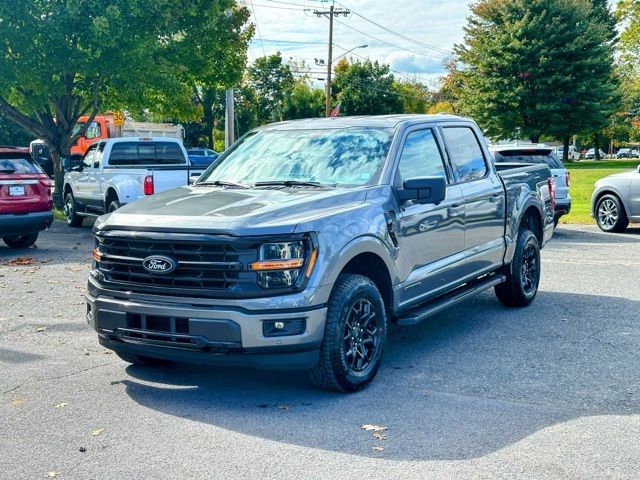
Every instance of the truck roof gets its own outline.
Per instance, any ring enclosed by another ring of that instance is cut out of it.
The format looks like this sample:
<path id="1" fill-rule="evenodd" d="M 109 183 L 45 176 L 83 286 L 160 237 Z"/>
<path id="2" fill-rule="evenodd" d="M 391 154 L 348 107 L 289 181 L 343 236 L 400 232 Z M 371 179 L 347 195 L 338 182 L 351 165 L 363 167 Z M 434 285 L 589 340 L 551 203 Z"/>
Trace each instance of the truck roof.
<path id="1" fill-rule="evenodd" d="M 107 143 L 135 142 L 164 142 L 177 143 L 182 145 L 182 141 L 176 138 L 170 137 L 120 137 L 116 138 L 103 139 Z"/>
<path id="2" fill-rule="evenodd" d="M 321 129 L 326 129 L 356 127 L 394 128 L 402 124 L 433 122 L 473 121 L 470 119 L 454 115 L 436 114 L 398 114 L 396 115 L 362 116 L 330 117 L 331 118 L 315 118 L 280 122 L 267 125 L 259 128 L 258 130 Z"/>

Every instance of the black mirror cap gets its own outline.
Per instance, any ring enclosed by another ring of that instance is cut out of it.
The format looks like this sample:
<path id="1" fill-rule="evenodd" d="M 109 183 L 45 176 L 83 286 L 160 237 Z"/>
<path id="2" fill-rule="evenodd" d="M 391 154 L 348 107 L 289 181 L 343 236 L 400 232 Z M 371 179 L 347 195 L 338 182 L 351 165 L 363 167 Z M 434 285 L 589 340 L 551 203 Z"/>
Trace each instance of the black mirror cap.
<path id="1" fill-rule="evenodd" d="M 432 203 L 437 204 L 443 201 L 446 197 L 446 179 L 442 176 L 434 176 L 432 177 L 422 177 L 406 179 L 403 183 L 403 189 L 398 191 L 398 196 L 402 203 L 411 200 L 416 203 L 425 204 Z"/>

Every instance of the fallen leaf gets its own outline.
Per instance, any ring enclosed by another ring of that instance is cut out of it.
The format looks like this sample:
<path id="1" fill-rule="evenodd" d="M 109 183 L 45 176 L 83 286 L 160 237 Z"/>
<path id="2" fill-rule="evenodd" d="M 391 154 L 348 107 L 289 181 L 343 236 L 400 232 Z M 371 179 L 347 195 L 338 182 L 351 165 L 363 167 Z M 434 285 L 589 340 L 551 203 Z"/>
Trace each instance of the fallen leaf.
<path id="1" fill-rule="evenodd" d="M 68 404 L 64 402 L 63 402 L 61 403 L 60 403 L 56 405 L 55 404 L 55 408 L 62 408 L 66 406 Z"/>
<path id="2" fill-rule="evenodd" d="M 276 408 L 287 411 L 291 409 L 291 405 L 283 404 L 279 404 L 275 406 L 277 407 Z"/>
<path id="3" fill-rule="evenodd" d="M 60 475 L 60 472 L 52 471 L 48 471 L 50 472 L 47 472 L 46 476 L 50 478 L 56 477 L 56 476 Z"/>
<path id="4" fill-rule="evenodd" d="M 42 332 L 46 330 L 46 326 L 40 326 L 36 328 L 36 332 Z"/>
<path id="5" fill-rule="evenodd" d="M 374 432 L 373 435 L 373 437 L 379 440 L 386 440 L 386 435 L 378 432 Z"/>
<path id="6" fill-rule="evenodd" d="M 93 430 L 92 430 L 91 434 L 93 435 L 91 436 L 97 436 L 101 434 L 104 430 L 103 428 L 97 428 Z"/>
<path id="7" fill-rule="evenodd" d="M 24 399 L 22 398 L 16 398 L 12 400 L 11 403 L 14 406 L 18 406 L 23 404 L 24 403 Z"/>
<path id="8" fill-rule="evenodd" d="M 360 427 L 366 431 L 372 431 L 377 432 L 384 431 L 388 430 L 388 428 L 383 426 L 372 424 L 364 424 Z"/>
<path id="9" fill-rule="evenodd" d="M 79 449 L 79 451 L 83 453 L 87 451 L 85 447 L 81 446 Z"/>
<path id="10" fill-rule="evenodd" d="M 384 450 L 384 447 L 380 446 L 373 446 L 372 449 L 373 451 L 380 452 Z"/>
<path id="11" fill-rule="evenodd" d="M 105 348 L 103 349 L 102 349 L 101 353 L 106 355 L 114 353 L 110 350 Z"/>
<path id="12" fill-rule="evenodd" d="M 122 383 L 122 381 L 112 381 L 111 380 L 110 385 L 114 385 Z"/>
<path id="13" fill-rule="evenodd" d="M 8 265 L 31 265 L 35 263 L 36 262 L 34 258 L 32 257 L 17 257 L 7 262 Z"/>

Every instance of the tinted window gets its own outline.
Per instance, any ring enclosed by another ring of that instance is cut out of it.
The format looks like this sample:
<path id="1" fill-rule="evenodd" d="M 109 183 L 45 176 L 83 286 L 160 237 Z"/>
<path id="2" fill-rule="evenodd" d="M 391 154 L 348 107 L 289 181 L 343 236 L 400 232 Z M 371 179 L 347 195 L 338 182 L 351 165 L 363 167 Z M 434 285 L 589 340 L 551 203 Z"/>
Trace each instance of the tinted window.
<path id="1" fill-rule="evenodd" d="M 133 166 L 138 165 L 182 165 L 186 163 L 182 150 L 178 144 L 170 142 L 119 142 L 113 144 L 109 159 L 109 165 Z"/>
<path id="2" fill-rule="evenodd" d="M 508 163 L 506 162 L 518 163 L 545 164 L 554 169 L 561 169 L 565 167 L 560 160 L 549 150 L 539 150 L 524 149 L 520 150 L 512 150 L 496 151 L 494 154 L 494 159 L 496 163 Z"/>
<path id="3" fill-rule="evenodd" d="M 410 133 L 407 137 L 401 155 L 399 166 L 399 170 L 402 180 L 418 177 L 441 176 L 446 176 L 445 170 L 441 155 L 435 138 L 431 129 L 427 129 Z"/>
<path id="4" fill-rule="evenodd" d="M 25 173 L 29 174 L 36 173 L 42 173 L 41 169 L 31 158 L 26 157 L 22 158 L 0 158 L 0 174 L 5 173 Z"/>
<path id="5" fill-rule="evenodd" d="M 445 141 L 452 165 L 456 174 L 456 178 L 461 182 L 465 182 L 479 179 L 485 176 L 487 172 L 487 168 L 481 148 L 476 137 L 471 128 L 465 127 L 448 127 L 443 129 Z"/>
<path id="6" fill-rule="evenodd" d="M 276 130 L 254 131 L 235 144 L 232 150 L 227 153 L 222 161 L 216 163 L 200 177 L 199 182 L 216 181 L 229 181 L 239 183 L 249 183 L 286 180 L 317 182 L 321 184 L 355 186 L 369 184 L 377 178 L 388 154 L 393 135 L 393 129 L 358 127 L 320 130 Z"/>

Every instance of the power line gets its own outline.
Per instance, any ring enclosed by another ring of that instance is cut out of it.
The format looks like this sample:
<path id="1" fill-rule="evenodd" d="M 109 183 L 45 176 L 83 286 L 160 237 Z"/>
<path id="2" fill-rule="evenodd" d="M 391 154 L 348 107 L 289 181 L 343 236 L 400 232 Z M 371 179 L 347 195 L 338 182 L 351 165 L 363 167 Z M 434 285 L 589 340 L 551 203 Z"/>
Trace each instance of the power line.
<path id="1" fill-rule="evenodd" d="M 376 22 L 355 11 L 351 10 L 351 13 L 376 26 L 396 36 L 416 45 L 429 49 L 442 54 L 450 55 L 451 52 L 441 48 L 431 45 L 422 42 L 417 40 L 395 31 Z M 337 3 L 343 7 L 347 8 L 346 6 L 338 2 Z"/>
<path id="2" fill-rule="evenodd" d="M 253 3 L 253 0 L 248 0 L 251 8 L 256 26 L 256 31 L 258 35 L 263 53 L 264 56 L 266 56 L 266 52 L 264 46 L 264 45 L 261 39 L 261 35 L 258 23 L 258 21 Z"/>

